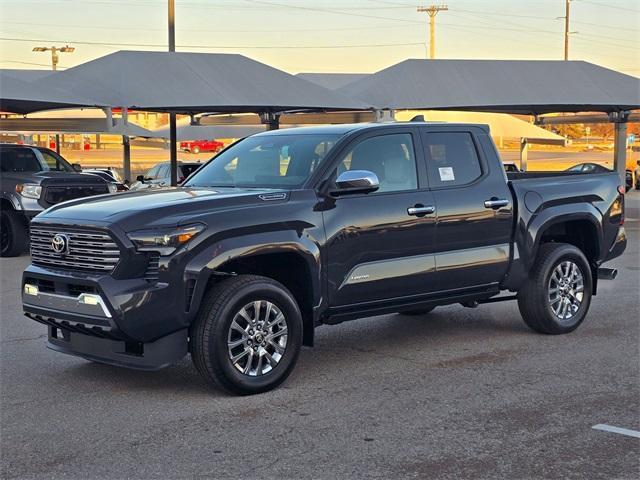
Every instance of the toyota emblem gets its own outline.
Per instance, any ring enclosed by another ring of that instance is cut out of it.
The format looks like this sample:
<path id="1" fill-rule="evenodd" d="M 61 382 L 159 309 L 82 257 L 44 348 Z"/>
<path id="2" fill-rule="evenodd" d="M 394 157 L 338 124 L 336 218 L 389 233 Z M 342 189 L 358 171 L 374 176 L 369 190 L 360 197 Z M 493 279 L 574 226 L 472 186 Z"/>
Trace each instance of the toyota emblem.
<path id="1" fill-rule="evenodd" d="M 63 234 L 56 234 L 52 239 L 51 243 L 51 247 L 54 252 L 63 255 L 68 253 L 69 247 L 69 240 L 67 236 Z"/>

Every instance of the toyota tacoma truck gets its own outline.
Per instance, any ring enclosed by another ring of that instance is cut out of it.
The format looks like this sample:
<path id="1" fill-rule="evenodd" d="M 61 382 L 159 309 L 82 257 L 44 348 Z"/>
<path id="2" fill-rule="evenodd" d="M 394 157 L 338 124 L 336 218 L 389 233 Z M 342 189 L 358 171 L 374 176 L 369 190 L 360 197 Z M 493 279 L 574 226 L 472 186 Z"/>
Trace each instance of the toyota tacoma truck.
<path id="1" fill-rule="evenodd" d="M 584 321 L 600 278 L 612 279 L 616 272 L 601 265 L 625 250 L 624 189 L 616 173 L 505 173 L 487 126 L 412 122 L 324 126 L 271 131 L 251 136 L 227 148 L 200 168 L 180 187 L 134 192 L 66 202 L 37 216 L 31 223 L 31 262 L 22 276 L 23 311 L 30 318 L 47 325 L 49 348 L 98 362 L 152 371 L 175 363 L 189 353 L 198 371 L 208 380 L 235 394 L 252 394 L 272 389 L 284 381 L 293 369 L 302 345 L 312 346 L 316 326 L 388 313 L 425 314 L 439 305 L 458 304 L 471 308 L 486 302 L 516 300 L 525 323 L 536 332 L 555 335 L 571 332 Z"/>
<path id="2" fill-rule="evenodd" d="M 115 186 L 93 175 L 79 173 L 81 169 L 79 165 L 72 165 L 55 152 L 46 148 L 13 144 L 0 144 L 0 257 L 10 257 L 19 255 L 28 248 L 28 226 L 30 219 L 50 206 L 66 200 L 117 191 Z"/>

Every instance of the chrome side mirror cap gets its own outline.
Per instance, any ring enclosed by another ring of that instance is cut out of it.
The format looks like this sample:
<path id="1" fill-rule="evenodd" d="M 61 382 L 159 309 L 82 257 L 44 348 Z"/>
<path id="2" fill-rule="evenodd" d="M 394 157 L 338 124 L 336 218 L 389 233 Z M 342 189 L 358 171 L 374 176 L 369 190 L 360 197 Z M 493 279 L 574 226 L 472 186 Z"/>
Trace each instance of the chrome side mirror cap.
<path id="1" fill-rule="evenodd" d="M 370 171 L 364 170 L 351 170 L 343 172 L 339 175 L 336 181 L 336 188 L 331 194 L 338 195 L 353 193 L 369 193 L 378 190 L 379 186 L 379 180 L 376 174 Z"/>

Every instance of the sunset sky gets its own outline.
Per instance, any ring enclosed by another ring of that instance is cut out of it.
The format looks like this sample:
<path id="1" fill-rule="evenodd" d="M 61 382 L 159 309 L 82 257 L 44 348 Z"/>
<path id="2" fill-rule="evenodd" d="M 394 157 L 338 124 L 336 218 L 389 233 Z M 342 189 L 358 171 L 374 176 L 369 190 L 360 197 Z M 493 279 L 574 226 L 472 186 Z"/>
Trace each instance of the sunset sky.
<path id="1" fill-rule="evenodd" d="M 426 54 L 427 14 L 416 12 L 416 6 L 438 3 L 409 0 L 176 0 L 176 39 L 179 51 L 240 53 L 290 72 L 373 72 L 407 58 L 424 58 Z M 32 53 L 32 47 L 69 44 L 77 48 L 73 54 L 61 54 L 59 68 L 63 69 L 118 50 L 166 50 L 167 0 L 0 0 L 0 68 L 47 68 L 50 64 L 50 53 Z M 448 0 L 449 11 L 437 15 L 437 58 L 480 59 L 563 59 L 563 22 L 565 0 Z M 636 0 L 573 0 L 571 4 L 571 31 L 570 58 L 589 61 L 640 77 L 640 2 Z"/>

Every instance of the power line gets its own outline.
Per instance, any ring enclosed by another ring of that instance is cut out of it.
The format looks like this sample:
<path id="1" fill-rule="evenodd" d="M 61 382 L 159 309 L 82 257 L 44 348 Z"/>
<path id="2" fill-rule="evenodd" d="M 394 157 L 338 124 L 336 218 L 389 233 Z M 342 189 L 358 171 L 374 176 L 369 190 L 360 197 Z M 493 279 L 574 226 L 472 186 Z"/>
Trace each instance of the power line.
<path id="1" fill-rule="evenodd" d="M 323 45 L 304 46 L 300 45 L 267 46 L 263 45 L 178 45 L 176 46 L 182 48 L 207 49 L 308 49 L 319 49 L 352 48 L 384 47 L 407 46 L 412 46 L 423 45 L 419 41 L 412 43 L 367 44 Z M 98 42 L 66 40 L 29 39 L 0 37 L 0 41 L 31 42 L 66 42 L 75 44 L 86 45 L 108 46 L 162 48 L 166 48 L 167 44 L 151 44 L 129 43 L 103 42 Z"/>
<path id="2" fill-rule="evenodd" d="M 604 4 L 597 2 L 586 0 L 581 0 L 582 3 L 584 3 L 598 6 L 608 8 L 620 10 L 624 11 L 628 11 L 640 14 L 640 10 L 623 7 L 618 6 L 614 5 Z"/>

